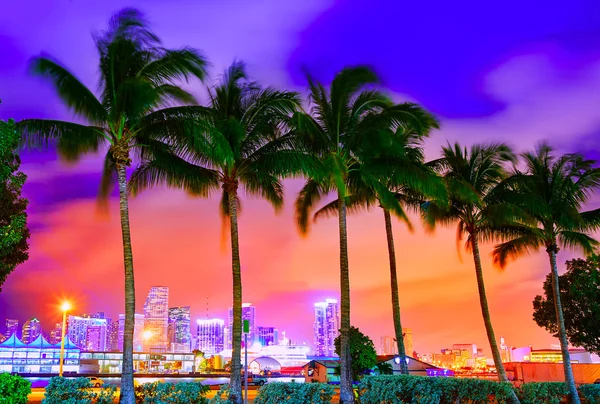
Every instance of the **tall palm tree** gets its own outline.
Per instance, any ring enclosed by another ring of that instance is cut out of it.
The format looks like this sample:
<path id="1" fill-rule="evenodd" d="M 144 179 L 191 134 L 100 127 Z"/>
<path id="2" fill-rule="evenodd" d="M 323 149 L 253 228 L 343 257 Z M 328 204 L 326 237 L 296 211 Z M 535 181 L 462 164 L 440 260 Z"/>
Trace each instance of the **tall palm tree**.
<path id="1" fill-rule="evenodd" d="M 521 223 L 518 235 L 496 246 L 493 253 L 494 261 L 502 267 L 506 266 L 508 260 L 543 247 L 548 255 L 552 277 L 556 315 L 563 361 L 565 378 L 569 388 L 571 403 L 580 403 L 573 375 L 568 348 L 568 344 L 560 296 L 557 256 L 559 246 L 592 254 L 599 243 L 588 234 L 600 228 L 600 209 L 582 212 L 582 208 L 593 192 L 600 188 L 600 169 L 594 167 L 595 161 L 586 159 L 580 154 L 571 154 L 556 156 L 549 145 L 542 143 L 534 151 L 522 154 L 525 165 L 523 172 L 517 170 L 506 182 L 504 197 L 507 201 L 521 208 L 528 214 L 530 221 Z"/>
<path id="2" fill-rule="evenodd" d="M 87 124 L 50 120 L 29 119 L 19 123 L 24 143 L 33 146 L 55 145 L 61 159 L 75 163 L 83 154 L 107 148 L 100 191 L 100 198 L 107 198 L 117 182 L 119 191 L 125 275 L 125 315 L 121 393 L 121 402 L 131 404 L 135 402 L 133 383 L 133 341 L 135 302 L 134 275 L 128 206 L 126 169 L 130 165 L 133 149 L 140 151 L 145 144 L 181 128 L 181 122 L 177 119 L 172 120 L 160 108 L 175 103 L 194 103 L 193 96 L 176 85 L 179 80 L 191 77 L 204 78 L 206 61 L 196 50 L 189 48 L 170 50 L 163 48 L 158 37 L 150 31 L 143 15 L 135 9 L 123 9 L 112 17 L 107 30 L 94 38 L 99 53 L 100 89 L 99 98 L 70 72 L 56 61 L 45 57 L 37 57 L 32 65 L 34 73 L 47 79 L 53 84 L 62 100 Z"/>
<path id="3" fill-rule="evenodd" d="M 341 308 L 340 348 L 341 354 L 340 403 L 353 403 L 352 377 L 349 341 L 350 321 L 350 290 L 346 219 L 348 196 L 348 188 L 353 172 L 370 169 L 374 164 L 365 164 L 368 160 L 377 156 L 386 146 L 380 139 L 379 135 L 386 134 L 379 129 L 390 128 L 394 122 L 399 123 L 417 120 L 408 105 L 394 106 L 388 98 L 379 91 L 365 88 L 378 82 L 376 75 L 367 67 L 357 67 L 343 69 L 333 80 L 328 91 L 322 85 L 309 78 L 310 101 L 312 105 L 310 113 L 297 113 L 293 121 L 295 131 L 302 142 L 305 150 L 319 159 L 319 164 L 311 165 L 311 171 L 308 175 L 309 178 L 296 199 L 296 219 L 301 232 L 306 234 L 312 210 L 321 198 L 332 192 L 337 194 L 337 211 L 340 240 L 340 301 Z M 375 188 L 381 199 L 389 201 L 388 191 L 379 186 Z"/>
<path id="4" fill-rule="evenodd" d="M 195 125 L 188 125 L 184 135 L 172 137 L 151 147 L 152 157 L 144 162 L 134 173 L 129 186 L 134 195 L 152 186 L 163 185 L 183 190 L 195 196 L 207 196 L 212 192 L 221 188 L 220 212 L 229 224 L 232 256 L 233 296 L 232 354 L 231 367 L 231 401 L 241 404 L 241 344 L 242 322 L 242 288 L 238 228 L 238 215 L 240 207 L 238 187 L 243 184 L 246 193 L 259 196 L 267 200 L 278 210 L 283 205 L 283 187 L 280 178 L 301 172 L 302 154 L 293 149 L 293 137 L 284 133 L 288 121 L 301 102 L 296 93 L 263 88 L 247 79 L 243 63 L 234 63 L 225 73 L 220 84 L 209 90 L 210 107 L 183 107 L 178 111 L 185 121 L 195 119 Z"/>
<path id="5" fill-rule="evenodd" d="M 507 175 L 504 164 L 516 162 L 516 157 L 507 145 L 500 143 L 485 145 L 474 145 L 468 150 L 457 143 L 453 146 L 443 147 L 442 158 L 430 163 L 446 179 L 449 195 L 449 207 L 427 204 L 425 215 L 426 223 L 431 227 L 437 222 L 446 225 L 457 224 L 457 247 L 460 252 L 460 244 L 466 234 L 466 249 L 472 253 L 473 257 L 481 310 L 488 339 L 499 380 L 507 383 L 508 378 L 502 362 L 492 324 L 486 293 L 479 247 L 479 243 L 503 238 L 510 235 L 515 214 L 509 206 L 499 203 L 496 199 L 494 191 Z M 518 402 L 517 396 L 513 394 L 512 401 Z"/>
<path id="6" fill-rule="evenodd" d="M 401 107 L 414 116 L 414 121 L 418 123 L 417 128 L 408 121 L 385 130 L 389 139 L 395 146 L 389 147 L 389 143 L 384 140 L 383 144 L 388 144 L 375 158 L 367 159 L 366 164 L 372 163 L 384 169 L 350 170 L 348 187 L 347 210 L 349 214 L 378 205 L 382 210 L 384 217 L 389 259 L 391 297 L 394 329 L 400 363 L 401 373 L 408 374 L 401 316 L 397 274 L 396 256 L 393 235 L 391 215 L 395 215 L 412 229 L 406 210 L 418 211 L 425 198 L 445 199 L 446 195 L 442 181 L 433 171 L 424 164 L 423 142 L 433 128 L 439 128 L 439 123 L 432 115 L 415 105 L 406 103 Z M 314 216 L 315 220 L 323 216 L 337 215 L 339 201 L 336 199 L 316 212 Z M 380 164 L 382 160 L 386 160 L 386 164 Z"/>

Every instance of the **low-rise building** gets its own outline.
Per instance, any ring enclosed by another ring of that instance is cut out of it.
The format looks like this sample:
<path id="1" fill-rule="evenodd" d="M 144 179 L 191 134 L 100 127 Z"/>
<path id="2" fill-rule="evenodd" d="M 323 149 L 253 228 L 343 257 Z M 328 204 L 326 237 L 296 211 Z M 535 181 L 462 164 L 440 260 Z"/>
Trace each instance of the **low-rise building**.
<path id="1" fill-rule="evenodd" d="M 39 335 L 34 341 L 28 344 L 22 342 L 15 334 L 0 344 L 0 373 L 4 372 L 15 373 L 54 373 L 58 374 L 60 357 L 61 344 L 51 344 L 45 339 L 43 335 Z M 63 372 L 79 372 L 79 362 L 80 350 L 68 337 L 65 339 L 64 354 L 64 361 Z"/>

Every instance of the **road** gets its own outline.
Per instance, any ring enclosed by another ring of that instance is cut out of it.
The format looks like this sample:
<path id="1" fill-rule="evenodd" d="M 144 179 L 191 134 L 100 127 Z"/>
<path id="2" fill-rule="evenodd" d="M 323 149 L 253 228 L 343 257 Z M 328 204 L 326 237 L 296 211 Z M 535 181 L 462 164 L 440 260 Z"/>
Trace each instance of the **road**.
<path id="1" fill-rule="evenodd" d="M 33 388 L 31 393 L 28 398 L 28 403 L 41 403 L 44 398 L 45 390 L 44 388 Z M 257 388 L 253 386 L 249 386 L 248 397 L 249 399 L 249 403 L 253 403 L 255 397 L 257 393 Z M 218 390 L 211 390 L 207 395 L 207 397 L 211 398 L 215 395 Z M 118 403 L 118 389 L 117 394 L 115 398 L 115 403 Z M 92 389 L 96 391 L 100 389 L 98 389 Z"/>

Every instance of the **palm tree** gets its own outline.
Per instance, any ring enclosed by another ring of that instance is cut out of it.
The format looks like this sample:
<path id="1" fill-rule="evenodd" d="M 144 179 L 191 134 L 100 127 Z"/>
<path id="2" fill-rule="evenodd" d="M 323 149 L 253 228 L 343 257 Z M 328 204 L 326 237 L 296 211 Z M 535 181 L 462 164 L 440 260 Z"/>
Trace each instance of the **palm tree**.
<path id="1" fill-rule="evenodd" d="M 406 212 L 407 208 L 417 212 L 425 198 L 445 198 L 445 189 L 439 177 L 424 164 L 423 142 L 433 128 L 439 128 L 439 123 L 432 115 L 415 105 L 407 103 L 396 108 L 411 112 L 415 119 L 409 122 L 405 122 L 395 128 L 387 128 L 388 140 L 394 143 L 395 147 L 389 147 L 389 142 L 381 142 L 388 145 L 373 159 L 368 159 L 367 163 L 374 163 L 384 170 L 351 170 L 349 176 L 347 207 L 349 213 L 357 212 L 377 205 L 383 210 L 387 241 L 390 271 L 391 296 L 394 328 L 400 362 L 401 374 L 408 374 L 401 317 L 397 276 L 395 247 L 394 243 L 391 216 L 392 213 L 405 222 L 412 231 L 412 227 Z M 322 216 L 338 215 L 338 199 L 325 206 L 315 213 L 315 220 Z M 380 164 L 383 159 L 387 160 L 386 164 Z M 414 127 L 413 122 L 418 123 L 418 127 Z"/>
<path id="2" fill-rule="evenodd" d="M 503 238 L 511 234 L 515 213 L 507 206 L 497 202 L 494 191 L 507 176 L 504 165 L 516 161 L 515 155 L 507 145 L 500 143 L 485 145 L 474 145 L 468 150 L 457 143 L 453 147 L 449 145 L 443 148 L 442 158 L 431 163 L 444 177 L 447 184 L 450 200 L 449 206 L 439 206 L 434 203 L 426 205 L 425 218 L 430 228 L 438 222 L 444 225 L 452 225 L 457 223 L 457 247 L 460 252 L 460 243 L 466 234 L 466 249 L 473 254 L 474 263 L 481 309 L 487 335 L 499 380 L 507 383 L 508 378 L 502 362 L 492 324 L 485 288 L 479 247 L 479 243 Z M 517 396 L 513 394 L 512 401 L 518 402 Z"/>
<path id="3" fill-rule="evenodd" d="M 340 309 L 341 319 L 340 336 L 341 354 L 340 403 L 353 403 L 352 377 L 349 341 L 350 321 L 350 291 L 346 220 L 347 206 L 351 179 L 357 171 L 372 170 L 375 165 L 369 160 L 374 159 L 384 151 L 386 136 L 385 128 L 405 122 L 416 121 L 409 104 L 394 106 L 386 96 L 377 90 L 364 88 L 378 83 L 376 75 L 367 67 L 356 67 L 343 69 L 333 80 L 328 91 L 321 84 L 314 81 L 309 77 L 310 100 L 312 104 L 311 113 L 297 113 L 293 121 L 295 131 L 301 140 L 306 151 L 319 159 L 319 164 L 310 166 L 309 178 L 297 197 L 296 204 L 296 218 L 301 233 L 307 233 L 310 213 L 318 201 L 331 192 L 337 193 L 337 212 L 339 228 L 340 258 Z M 376 192 L 382 200 L 389 201 L 389 191 L 380 186 L 376 186 Z M 385 163 L 378 162 L 376 171 L 381 172 Z"/>
<path id="4" fill-rule="evenodd" d="M 556 314 L 566 382 L 569 388 L 571 403 L 580 403 L 571 366 L 564 320 L 560 297 L 559 278 L 556 256 L 560 246 L 589 254 L 593 253 L 599 242 L 588 234 L 600 228 L 600 209 L 582 212 L 582 206 L 588 201 L 591 194 L 600 187 L 600 169 L 594 167 L 595 161 L 587 160 L 580 154 L 571 154 L 556 156 L 552 148 L 546 144 L 541 144 L 532 152 L 524 153 L 525 172 L 516 171 L 506 182 L 504 197 L 507 201 L 521 208 L 527 213 L 530 220 L 526 222 L 522 221 L 519 232 L 515 237 L 496 246 L 493 253 L 494 261 L 502 267 L 506 266 L 508 260 L 544 247 L 549 259 L 552 278 Z"/>
<path id="5" fill-rule="evenodd" d="M 280 178 L 300 172 L 302 162 L 301 154 L 293 150 L 293 137 L 283 133 L 286 123 L 300 104 L 299 96 L 295 93 L 265 88 L 247 80 L 243 63 L 234 63 L 225 73 L 220 84 L 209 91 L 210 107 L 182 107 L 178 112 L 184 121 L 195 119 L 195 125 L 189 126 L 183 136 L 172 137 L 168 141 L 152 145 L 152 158 L 147 159 L 133 174 L 130 184 L 131 193 L 137 194 L 143 190 L 158 185 L 163 185 L 184 190 L 193 195 L 206 197 L 212 192 L 221 188 L 222 192 L 220 211 L 230 228 L 233 282 L 233 312 L 231 378 L 231 401 L 241 404 L 241 343 L 242 321 L 242 288 L 238 230 L 238 214 L 240 207 L 238 188 L 240 184 L 244 186 L 246 193 L 259 196 L 267 200 L 278 210 L 283 205 L 283 188 Z"/>
<path id="6" fill-rule="evenodd" d="M 61 158 L 69 162 L 76 162 L 83 154 L 107 148 L 99 197 L 105 200 L 118 182 L 125 274 L 125 302 L 124 349 L 121 389 L 121 402 L 131 404 L 135 402 L 133 383 L 133 339 L 135 304 L 134 273 L 128 208 L 126 168 L 130 165 L 133 149 L 140 150 L 145 144 L 181 128 L 182 124 L 178 119 L 170 120 L 166 111 L 158 109 L 173 103 L 194 103 L 193 96 L 176 85 L 177 81 L 191 77 L 204 78 L 206 61 L 196 50 L 189 48 L 170 50 L 160 47 L 160 41 L 149 29 L 143 15 L 135 9 L 123 9 L 111 18 L 108 30 L 94 37 L 99 54 L 100 94 L 99 98 L 70 72 L 57 62 L 45 57 L 37 57 L 32 65 L 34 73 L 48 79 L 54 86 L 65 104 L 88 124 L 82 124 L 53 120 L 30 119 L 20 122 L 19 126 L 23 133 L 23 141 L 30 146 L 47 146 L 54 143 Z"/>

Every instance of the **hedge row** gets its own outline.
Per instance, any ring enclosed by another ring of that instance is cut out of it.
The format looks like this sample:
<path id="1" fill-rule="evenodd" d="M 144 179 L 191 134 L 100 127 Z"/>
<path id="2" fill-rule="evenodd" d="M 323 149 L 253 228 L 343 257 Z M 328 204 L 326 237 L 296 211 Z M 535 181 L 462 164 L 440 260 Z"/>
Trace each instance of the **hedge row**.
<path id="1" fill-rule="evenodd" d="M 431 404 L 486 403 L 494 401 L 499 404 L 507 403 L 512 387 L 510 383 L 473 379 L 445 378 L 434 378 L 414 376 L 396 375 L 392 376 L 367 376 L 361 382 L 358 389 L 361 404 L 391 404 L 408 403 Z M 226 385 L 209 401 L 206 396 L 209 388 L 198 383 L 172 383 L 156 382 L 136 386 L 136 403 L 141 404 L 220 404 L 229 402 L 229 391 Z M 53 377 L 46 389 L 44 404 L 112 404 L 117 389 L 113 386 L 107 386 L 95 391 L 87 378 L 68 379 L 59 377 Z M 283 402 L 291 404 L 330 404 L 334 393 L 333 386 L 322 383 L 270 383 L 260 388 L 254 404 L 278 404 Z M 515 390 L 522 404 L 532 404 L 543 403 L 558 404 L 564 401 L 568 395 L 568 390 L 564 383 L 526 383 Z M 30 382 L 18 376 L 2 372 L 0 376 L 0 404 L 26 404 L 31 390 Z M 579 386 L 579 393 L 583 402 L 587 404 L 600 403 L 600 384 Z"/>

